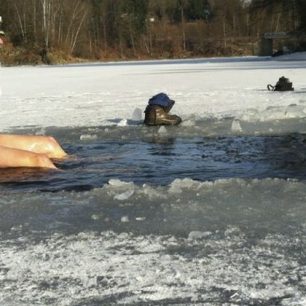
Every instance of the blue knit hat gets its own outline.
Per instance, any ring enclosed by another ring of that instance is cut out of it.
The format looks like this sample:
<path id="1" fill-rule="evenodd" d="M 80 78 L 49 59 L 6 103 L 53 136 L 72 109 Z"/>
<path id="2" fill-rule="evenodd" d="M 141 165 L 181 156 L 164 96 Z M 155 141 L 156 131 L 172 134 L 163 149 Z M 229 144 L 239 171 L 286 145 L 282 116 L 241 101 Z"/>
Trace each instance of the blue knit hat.
<path id="1" fill-rule="evenodd" d="M 149 99 L 148 104 L 151 105 L 157 105 L 162 107 L 171 109 L 175 102 L 175 101 L 170 99 L 168 95 L 164 93 L 159 93 L 153 96 L 153 97 Z"/>

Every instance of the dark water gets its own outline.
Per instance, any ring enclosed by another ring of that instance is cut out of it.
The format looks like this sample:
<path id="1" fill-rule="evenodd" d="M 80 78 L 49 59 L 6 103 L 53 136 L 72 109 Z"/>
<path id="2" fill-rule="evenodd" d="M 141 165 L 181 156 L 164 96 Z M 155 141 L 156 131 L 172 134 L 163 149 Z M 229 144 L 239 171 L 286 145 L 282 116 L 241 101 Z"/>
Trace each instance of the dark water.
<path id="1" fill-rule="evenodd" d="M 103 186 L 111 179 L 119 179 L 137 184 L 166 185 L 178 178 L 189 178 L 200 181 L 211 181 L 222 178 L 295 178 L 301 180 L 306 179 L 306 136 L 302 134 L 292 134 L 273 136 L 235 135 L 207 137 L 198 136 L 184 137 L 168 134 L 138 134 L 133 138 L 131 134 L 120 133 L 114 129 L 111 136 L 99 135 L 100 128 L 95 128 L 93 133 L 91 128 L 91 134 L 84 134 L 84 130 L 74 130 L 69 134 L 63 130 L 54 131 L 64 148 L 71 156 L 68 160 L 57 162 L 57 166 L 64 171 L 56 172 L 40 172 L 36 170 L 12 169 L 2 170 L 0 177 L 3 186 L 14 191 L 22 190 L 33 191 L 56 191 L 65 190 L 84 191 Z"/>

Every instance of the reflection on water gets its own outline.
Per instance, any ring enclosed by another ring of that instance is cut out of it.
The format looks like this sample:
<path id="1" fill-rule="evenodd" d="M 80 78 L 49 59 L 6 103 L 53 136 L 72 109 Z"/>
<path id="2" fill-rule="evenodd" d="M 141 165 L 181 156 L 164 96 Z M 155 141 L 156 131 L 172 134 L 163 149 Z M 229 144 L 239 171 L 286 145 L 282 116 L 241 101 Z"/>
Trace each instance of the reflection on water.
<path id="1" fill-rule="evenodd" d="M 27 181 L 35 181 L 44 180 L 45 176 L 51 173 L 50 172 L 49 170 L 44 170 L 42 169 L 38 171 L 34 168 L 3 168 L 2 170 L 1 168 L 0 179 L 0 183 L 18 182 Z"/>

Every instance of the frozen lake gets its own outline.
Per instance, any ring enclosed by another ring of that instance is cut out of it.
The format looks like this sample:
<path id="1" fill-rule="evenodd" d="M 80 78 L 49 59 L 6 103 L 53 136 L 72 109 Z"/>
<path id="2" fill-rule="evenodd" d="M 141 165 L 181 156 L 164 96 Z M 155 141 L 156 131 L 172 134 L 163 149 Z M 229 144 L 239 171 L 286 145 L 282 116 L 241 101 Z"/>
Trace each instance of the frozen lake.
<path id="1" fill-rule="evenodd" d="M 54 135 L 72 157 L 58 164 L 61 172 L 36 172 L 20 169 L 0 170 L 0 305 L 106 305 L 110 304 L 157 305 L 177 304 L 208 305 L 305 305 L 306 301 L 306 149 L 306 77 L 303 55 L 273 61 L 267 58 L 246 58 L 148 62 L 137 63 L 72 65 L 68 66 L 2 68 L 1 126 L 1 131 Z M 142 112 L 149 97 L 160 91 L 166 92 L 177 101 L 173 111 L 183 117 L 183 125 L 176 127 L 146 127 L 142 125 Z M 276 82 L 281 75 L 289 76 L 296 90 L 288 93 L 274 93 L 266 91 L 266 84 Z"/>

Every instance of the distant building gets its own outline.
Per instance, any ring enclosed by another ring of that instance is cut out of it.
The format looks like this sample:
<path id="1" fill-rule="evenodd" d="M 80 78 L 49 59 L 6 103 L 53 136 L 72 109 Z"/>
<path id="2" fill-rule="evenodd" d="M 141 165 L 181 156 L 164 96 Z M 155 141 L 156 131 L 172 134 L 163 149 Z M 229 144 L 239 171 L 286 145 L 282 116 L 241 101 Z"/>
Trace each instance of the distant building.
<path id="1" fill-rule="evenodd" d="M 280 55 L 292 52 L 299 51 L 304 51 L 306 38 L 306 34 L 297 32 L 267 32 L 262 36 L 259 47 L 259 55 L 262 56 Z"/>

